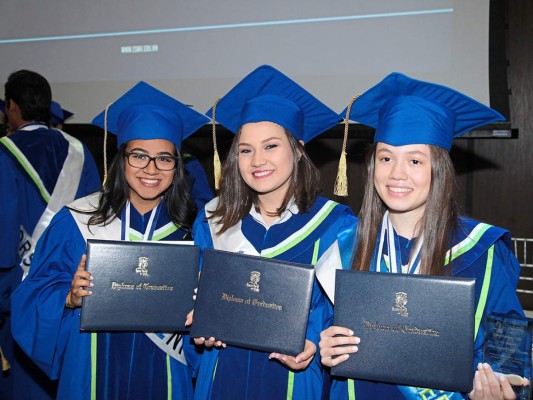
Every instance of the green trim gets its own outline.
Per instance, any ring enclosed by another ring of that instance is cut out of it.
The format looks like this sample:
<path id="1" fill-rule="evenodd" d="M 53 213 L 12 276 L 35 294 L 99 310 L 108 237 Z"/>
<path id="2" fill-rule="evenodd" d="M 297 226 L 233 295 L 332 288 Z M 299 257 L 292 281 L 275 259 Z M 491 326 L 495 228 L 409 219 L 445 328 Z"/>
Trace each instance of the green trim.
<path id="1" fill-rule="evenodd" d="M 390 266 L 389 257 L 388 255 L 384 255 L 383 258 L 383 260 L 385 264 L 387 271 L 390 272 Z"/>
<path id="2" fill-rule="evenodd" d="M 348 391 L 348 400 L 356 400 L 355 388 L 355 384 L 353 379 L 347 379 Z"/>
<path id="3" fill-rule="evenodd" d="M 215 366 L 212 377 L 212 382 L 214 382 L 217 369 L 218 363 L 218 356 L 217 354 L 217 359 L 215 365 Z"/>
<path id="4" fill-rule="evenodd" d="M 458 257 L 463 254 L 470 250 L 470 249 L 476 245 L 486 231 L 492 227 L 491 225 L 487 224 L 479 224 L 483 227 L 477 232 L 476 236 L 472 237 L 468 236 L 463 242 L 468 241 L 465 245 L 459 248 L 450 255 L 446 260 L 445 265 L 449 264 L 451 262 Z"/>
<path id="5" fill-rule="evenodd" d="M 288 373 L 287 390 L 287 394 L 286 399 L 288 400 L 292 400 L 293 396 L 294 388 L 294 372 L 289 370 Z M 320 245 L 320 239 L 318 239 L 315 243 L 314 245 L 312 259 L 312 265 L 316 264 L 318 257 Z"/>
<path id="6" fill-rule="evenodd" d="M 158 241 L 164 238 L 177 231 L 180 227 L 179 225 L 175 225 L 174 223 L 171 224 L 173 225 L 163 231 L 153 236 L 152 239 L 154 241 Z"/>
<path id="7" fill-rule="evenodd" d="M 288 373 L 288 378 L 287 395 L 286 399 L 288 400 L 292 400 L 293 396 L 294 384 L 294 372 L 289 370 Z"/>
<path id="8" fill-rule="evenodd" d="M 312 264 L 314 265 L 317 263 L 318 259 L 319 249 L 320 243 L 320 239 L 319 239 L 315 242 L 312 259 Z"/>
<path id="9" fill-rule="evenodd" d="M 96 400 L 96 393 L 97 359 L 97 333 L 91 333 L 91 400 Z"/>
<path id="10" fill-rule="evenodd" d="M 492 270 L 494 254 L 494 244 L 488 250 L 487 260 L 484 278 L 483 279 L 483 283 L 478 304 L 476 311 L 475 318 L 475 325 L 474 340 L 476 339 L 486 304 L 489 290 Z"/>
<path id="11" fill-rule="evenodd" d="M 331 212 L 337 205 L 339 203 L 331 202 L 330 204 L 319 218 L 310 226 L 306 230 L 300 234 L 293 240 L 285 245 L 275 250 L 270 253 L 262 253 L 261 256 L 268 258 L 273 258 L 281 254 L 300 243 L 310 235 L 324 220 Z"/>
<path id="12" fill-rule="evenodd" d="M 130 231 L 129 238 L 130 241 L 142 241 L 143 237 L 141 236 L 136 235 L 136 232 Z"/>
<path id="13" fill-rule="evenodd" d="M 171 222 L 167 224 L 168 228 L 161 230 L 161 229 L 166 227 L 162 227 L 155 231 L 159 233 L 154 232 L 154 236 L 152 237 L 151 241 L 158 241 L 163 239 L 173 233 L 177 231 L 180 227 L 180 225 L 176 225 Z M 134 230 L 130 230 L 129 237 L 130 241 L 139 241 L 143 240 L 143 235 L 138 232 L 139 231 Z"/>
<path id="14" fill-rule="evenodd" d="M 167 352 L 166 357 L 167 377 L 167 399 L 170 400 L 172 399 L 172 374 L 170 361 L 170 357 Z"/>
<path id="15" fill-rule="evenodd" d="M 50 195 L 44 185 L 41 179 L 31 164 L 17 146 L 11 140 L 6 137 L 2 137 L 0 140 L 5 146 L 13 155 L 19 162 L 20 164 L 27 173 L 37 187 L 42 197 L 47 204 L 50 199 Z"/>

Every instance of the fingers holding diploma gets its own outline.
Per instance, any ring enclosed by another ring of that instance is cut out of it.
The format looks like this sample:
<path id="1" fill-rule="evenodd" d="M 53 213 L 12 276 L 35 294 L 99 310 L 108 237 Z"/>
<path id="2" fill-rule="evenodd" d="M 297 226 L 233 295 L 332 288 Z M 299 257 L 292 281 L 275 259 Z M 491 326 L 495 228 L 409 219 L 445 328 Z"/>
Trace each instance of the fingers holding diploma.
<path id="1" fill-rule="evenodd" d="M 306 339 L 304 350 L 303 352 L 295 356 L 291 356 L 283 354 L 277 353 L 271 353 L 269 357 L 270 359 L 274 359 L 278 361 L 292 370 L 298 371 L 306 369 L 313 359 L 315 354 L 317 350 L 316 345 L 312 342 Z"/>
<path id="2" fill-rule="evenodd" d="M 358 351 L 358 345 L 360 342 L 360 338 L 355 336 L 353 331 L 344 327 L 332 326 L 321 332 L 319 345 L 322 364 L 329 367 L 332 367 L 348 359 L 351 353 L 354 353 Z"/>
<path id="3" fill-rule="evenodd" d="M 72 279 L 71 286 L 67 294 L 65 302 L 65 307 L 72 308 L 81 307 L 82 303 L 82 297 L 87 296 L 93 293 L 88 289 L 93 286 L 91 274 L 85 270 L 86 260 L 86 254 L 83 254 L 81 258 L 76 271 Z"/>
<path id="4" fill-rule="evenodd" d="M 225 348 L 226 344 L 219 340 L 215 340 L 217 339 L 213 337 L 211 337 L 207 339 L 203 337 L 198 337 L 200 338 L 194 338 L 194 341 L 196 345 L 203 345 L 207 348 L 215 347 L 216 348 Z"/>

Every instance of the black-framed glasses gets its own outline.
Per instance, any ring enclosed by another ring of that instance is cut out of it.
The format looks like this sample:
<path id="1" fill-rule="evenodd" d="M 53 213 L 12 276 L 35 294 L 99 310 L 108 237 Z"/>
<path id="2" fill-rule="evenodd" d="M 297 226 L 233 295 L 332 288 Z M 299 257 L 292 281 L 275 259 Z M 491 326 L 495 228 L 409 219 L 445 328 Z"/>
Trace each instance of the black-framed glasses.
<path id="1" fill-rule="evenodd" d="M 165 155 L 153 157 L 147 155 L 142 153 L 134 152 L 125 152 L 125 156 L 127 159 L 130 166 L 141 169 L 146 168 L 153 160 L 157 169 L 163 171 L 167 171 L 171 170 L 175 168 L 177 163 L 178 157 Z"/>

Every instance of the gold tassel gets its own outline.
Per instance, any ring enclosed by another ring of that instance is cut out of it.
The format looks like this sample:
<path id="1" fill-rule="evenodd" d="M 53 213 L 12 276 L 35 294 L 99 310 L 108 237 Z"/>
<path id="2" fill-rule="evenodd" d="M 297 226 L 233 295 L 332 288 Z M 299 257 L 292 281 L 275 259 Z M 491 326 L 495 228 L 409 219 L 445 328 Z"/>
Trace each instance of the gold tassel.
<path id="1" fill-rule="evenodd" d="M 346 151 L 342 150 L 339 162 L 337 175 L 335 183 L 334 192 L 335 195 L 340 196 L 347 197 L 348 195 L 347 174 L 347 170 Z"/>
<path id="2" fill-rule="evenodd" d="M 215 189 L 219 191 L 220 186 L 221 172 L 221 164 L 218 152 L 216 148 L 215 147 L 214 154 L 214 171 Z"/>
<path id="3" fill-rule="evenodd" d="M 107 162 L 107 142 L 108 132 L 107 128 L 108 118 L 108 113 L 109 109 L 112 104 L 113 103 L 108 103 L 105 109 L 104 116 L 104 138 L 103 149 L 103 153 L 104 171 L 103 186 L 105 186 L 107 179 L 107 171 L 108 167 Z"/>
<path id="4" fill-rule="evenodd" d="M 5 357 L 1 348 L 0 346 L 0 357 L 2 365 L 2 371 L 5 372 L 7 371 L 11 368 L 9 363 Z"/>
<path id="5" fill-rule="evenodd" d="M 339 196 L 347 197 L 348 195 L 347 165 L 347 156 L 346 149 L 348 136 L 349 124 L 349 118 L 352 105 L 356 99 L 361 95 L 357 93 L 351 100 L 347 108 L 346 115 L 344 121 L 345 126 L 344 131 L 344 135 L 342 148 L 338 168 L 337 175 L 334 188 L 334 195 Z"/>
<path id="6" fill-rule="evenodd" d="M 214 178 L 215 190 L 219 190 L 220 186 L 221 174 L 221 164 L 220 159 L 217 148 L 216 135 L 216 107 L 220 99 L 220 98 L 215 101 L 213 108 L 211 124 L 212 122 L 212 134 L 213 138 L 214 156 Z"/>

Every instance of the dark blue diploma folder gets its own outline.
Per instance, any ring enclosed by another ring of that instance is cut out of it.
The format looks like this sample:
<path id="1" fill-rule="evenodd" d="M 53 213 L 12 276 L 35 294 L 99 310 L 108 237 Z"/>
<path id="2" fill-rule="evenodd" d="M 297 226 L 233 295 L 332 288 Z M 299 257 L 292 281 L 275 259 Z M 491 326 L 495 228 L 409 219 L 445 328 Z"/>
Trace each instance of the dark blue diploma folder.
<path id="1" fill-rule="evenodd" d="M 190 332 L 191 337 L 213 337 L 225 343 L 261 351 L 293 355 L 301 353 L 304 348 L 311 297 L 313 288 L 314 270 L 313 266 L 242 254 L 206 249 L 203 258 L 197 299 L 194 312 L 194 319 Z"/>
<path id="2" fill-rule="evenodd" d="M 84 296 L 81 311 L 81 329 L 92 331 L 125 331 L 168 332 L 185 331 L 185 318 L 194 306 L 193 295 L 198 279 L 199 247 L 194 245 L 155 242 L 91 240 L 87 240 L 87 257 L 86 268 L 93 276 L 92 296 Z"/>
<path id="3" fill-rule="evenodd" d="M 468 392 L 472 389 L 473 371 L 475 279 L 336 270 L 334 325 L 350 328 L 361 340 L 358 352 L 350 355 L 349 359 L 332 368 L 331 373 L 338 376 L 450 391 Z"/>

